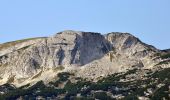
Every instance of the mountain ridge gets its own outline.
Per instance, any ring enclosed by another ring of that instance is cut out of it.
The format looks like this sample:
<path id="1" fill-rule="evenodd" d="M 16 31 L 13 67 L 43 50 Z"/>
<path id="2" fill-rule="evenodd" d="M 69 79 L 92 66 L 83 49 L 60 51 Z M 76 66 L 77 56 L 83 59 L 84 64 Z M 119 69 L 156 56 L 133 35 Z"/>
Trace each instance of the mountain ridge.
<path id="1" fill-rule="evenodd" d="M 144 43 L 134 36 L 129 33 L 112 32 L 105 35 L 101 35 L 100 33 L 88 32 L 75 31 L 71 30 L 66 30 L 68 31 L 63 31 L 56 34 L 50 37 L 41 38 L 27 39 L 23 41 L 19 41 L 13 46 L 10 45 L 6 48 L 0 50 L 0 62 L 1 70 L 0 74 L 1 78 L 0 82 L 1 84 L 8 83 L 14 84 L 17 86 L 21 86 L 29 83 L 36 82 L 42 80 L 48 83 L 50 81 L 60 72 L 64 71 L 69 72 L 73 72 L 78 77 L 96 80 L 100 77 L 105 77 L 108 75 L 118 72 L 123 72 L 133 67 L 140 67 L 145 69 L 151 69 L 162 61 L 160 58 L 152 59 L 154 54 L 160 53 L 161 51 L 152 46 L 148 45 Z M 0 47 L 3 45 L 1 43 Z"/>

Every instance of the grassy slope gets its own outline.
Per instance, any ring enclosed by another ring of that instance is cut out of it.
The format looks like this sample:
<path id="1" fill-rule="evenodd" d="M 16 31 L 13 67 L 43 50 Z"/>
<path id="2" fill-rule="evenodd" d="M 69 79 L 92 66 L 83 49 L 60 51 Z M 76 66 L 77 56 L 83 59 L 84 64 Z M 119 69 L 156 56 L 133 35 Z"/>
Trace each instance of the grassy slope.
<path id="1" fill-rule="evenodd" d="M 11 46 L 13 46 L 20 43 L 26 42 L 26 41 L 38 39 L 43 38 L 47 38 L 45 37 L 39 37 L 37 38 L 27 38 L 29 39 L 18 40 L 10 42 L 5 42 L 7 43 L 0 44 L 0 50 L 7 48 Z"/>

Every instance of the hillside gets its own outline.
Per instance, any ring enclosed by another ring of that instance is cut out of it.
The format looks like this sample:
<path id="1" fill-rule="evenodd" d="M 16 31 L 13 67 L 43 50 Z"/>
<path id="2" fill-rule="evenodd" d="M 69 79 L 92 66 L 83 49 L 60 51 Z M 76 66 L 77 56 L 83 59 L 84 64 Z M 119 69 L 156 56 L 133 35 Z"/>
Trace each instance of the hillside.
<path id="1" fill-rule="evenodd" d="M 162 98 L 169 99 L 169 92 L 167 92 L 169 87 L 169 72 L 170 54 L 169 50 L 160 50 L 150 45 L 144 43 L 134 36 L 129 33 L 112 32 L 104 35 L 99 34 L 101 33 L 88 32 L 84 32 L 68 30 L 66 31 L 60 32 L 51 37 L 33 38 L 21 40 L 5 43 L 0 45 L 0 89 L 2 98 L 11 99 L 16 99 L 20 97 L 27 99 L 30 98 L 36 99 L 39 96 L 43 96 L 45 98 L 64 98 L 69 100 L 70 98 L 74 99 L 78 97 L 86 99 L 91 99 L 98 98 L 102 100 L 111 99 L 116 99 L 120 98 L 128 100 L 144 98 L 149 99 L 158 100 Z"/>

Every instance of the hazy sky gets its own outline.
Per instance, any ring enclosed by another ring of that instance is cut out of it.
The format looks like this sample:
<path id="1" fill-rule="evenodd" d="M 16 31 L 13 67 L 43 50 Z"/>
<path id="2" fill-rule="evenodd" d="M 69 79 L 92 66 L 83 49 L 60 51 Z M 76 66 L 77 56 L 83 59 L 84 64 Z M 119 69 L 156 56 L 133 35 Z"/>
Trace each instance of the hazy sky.
<path id="1" fill-rule="evenodd" d="M 105 33 L 110 32 L 128 32 L 140 38 L 144 42 L 153 45 L 160 49 L 170 48 L 170 0 L 0 0 L 0 43 L 24 38 L 35 37 L 47 36 L 55 34 L 57 32 L 70 29 L 68 30 L 88 31 Z"/>

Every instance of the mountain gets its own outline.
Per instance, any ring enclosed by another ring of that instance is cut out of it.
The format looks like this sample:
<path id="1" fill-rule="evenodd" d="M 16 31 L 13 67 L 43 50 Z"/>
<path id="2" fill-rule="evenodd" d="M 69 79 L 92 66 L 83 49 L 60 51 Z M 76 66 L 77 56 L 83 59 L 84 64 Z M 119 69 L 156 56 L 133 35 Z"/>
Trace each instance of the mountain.
<path id="1" fill-rule="evenodd" d="M 163 73 L 159 71 L 169 68 L 170 56 L 170 50 L 160 50 L 150 45 L 145 44 L 136 37 L 128 33 L 113 32 L 103 35 L 99 33 L 75 31 L 71 30 L 65 30 L 67 31 L 60 32 L 51 37 L 47 37 L 33 38 L 21 40 L 0 44 L 0 79 L 1 89 L 2 93 L 8 94 L 9 92 L 3 90 L 16 90 L 16 88 L 23 89 L 23 86 L 29 85 L 29 91 L 33 92 L 35 87 L 42 85 L 45 90 L 46 85 L 50 87 L 53 86 L 58 88 L 65 88 L 68 82 L 72 83 L 81 82 L 77 85 L 83 84 L 87 86 L 92 83 L 98 86 L 97 82 L 101 83 L 106 84 L 105 81 L 108 81 L 107 88 L 108 93 L 108 87 L 113 86 L 113 81 L 117 86 L 117 82 L 131 82 L 133 81 L 135 85 L 136 80 L 148 80 L 149 76 L 147 75 L 153 75 L 157 73 Z M 127 88 L 131 89 L 132 88 L 128 86 L 123 88 Z M 128 85 L 132 85 L 132 83 L 128 83 Z M 102 93 L 105 90 L 101 89 Z M 119 87 L 113 87 L 117 89 Z M 56 82 L 63 83 L 59 84 Z M 50 82 L 52 85 L 49 86 Z M 55 86 L 54 83 L 58 84 Z M 75 80 L 78 78 L 80 80 Z M 145 84 L 140 84 L 141 86 Z M 82 90 L 83 87 L 80 86 Z M 55 94 L 59 94 L 58 92 Z M 96 91 L 93 92 L 97 93 Z M 120 94 L 116 95 L 119 96 Z"/>

